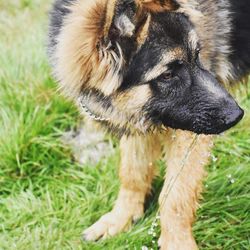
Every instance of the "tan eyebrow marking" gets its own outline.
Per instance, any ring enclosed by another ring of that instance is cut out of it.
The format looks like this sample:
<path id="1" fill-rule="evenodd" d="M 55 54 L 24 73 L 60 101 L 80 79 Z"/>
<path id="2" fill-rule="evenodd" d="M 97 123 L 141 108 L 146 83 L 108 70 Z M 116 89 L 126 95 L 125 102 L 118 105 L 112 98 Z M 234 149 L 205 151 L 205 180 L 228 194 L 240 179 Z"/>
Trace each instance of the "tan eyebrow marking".
<path id="1" fill-rule="evenodd" d="M 146 73 L 143 79 L 144 79 L 144 82 L 147 82 L 158 77 L 168 69 L 167 64 L 174 60 L 181 59 L 183 56 L 183 51 L 180 47 L 173 49 L 170 51 L 163 52 L 163 54 L 161 58 L 160 59 L 159 63 L 152 68 L 147 72 Z"/>

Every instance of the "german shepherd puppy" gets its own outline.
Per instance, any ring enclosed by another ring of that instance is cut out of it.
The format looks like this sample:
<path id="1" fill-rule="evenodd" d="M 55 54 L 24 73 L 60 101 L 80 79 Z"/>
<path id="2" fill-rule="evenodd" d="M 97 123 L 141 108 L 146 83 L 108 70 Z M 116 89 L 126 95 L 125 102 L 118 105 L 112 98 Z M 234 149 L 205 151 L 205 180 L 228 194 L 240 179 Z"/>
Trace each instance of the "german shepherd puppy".
<path id="1" fill-rule="evenodd" d="M 155 175 L 154 162 L 164 153 L 167 165 L 165 182 L 160 198 L 160 210 L 161 232 L 159 243 L 162 249 L 175 250 L 185 250 L 198 249 L 192 234 L 192 225 L 202 187 L 202 179 L 205 173 L 204 166 L 208 163 L 212 142 L 212 135 L 221 133 L 238 123 L 243 118 L 243 111 L 224 87 L 241 80 L 250 72 L 250 5 L 248 0 L 82 0 L 56 0 L 51 15 L 49 42 L 49 53 L 56 77 L 63 92 L 85 110 L 88 117 L 121 137 L 121 159 L 120 174 L 121 186 L 118 198 L 112 211 L 102 217 L 83 233 L 83 238 L 88 241 L 115 235 L 124 230 L 134 221 L 143 216 L 145 196 L 150 192 L 151 182 Z M 181 169 L 184 156 L 194 137 L 194 133 L 200 134 L 185 162 L 185 168 Z M 170 184 L 173 189 L 168 193 Z M 171 184 L 178 175 L 175 184 Z"/>

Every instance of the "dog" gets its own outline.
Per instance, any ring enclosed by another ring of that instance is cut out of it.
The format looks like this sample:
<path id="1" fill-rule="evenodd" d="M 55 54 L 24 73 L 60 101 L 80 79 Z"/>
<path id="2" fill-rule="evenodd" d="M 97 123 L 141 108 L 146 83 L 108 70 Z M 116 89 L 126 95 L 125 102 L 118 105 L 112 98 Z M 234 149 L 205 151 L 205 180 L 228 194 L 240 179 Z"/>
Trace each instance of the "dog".
<path id="1" fill-rule="evenodd" d="M 84 231 L 83 238 L 88 241 L 94 241 L 109 236 L 113 236 L 127 229 L 130 224 L 143 216 L 145 197 L 150 193 L 151 183 L 155 175 L 155 161 L 164 154 L 167 166 L 165 182 L 159 199 L 160 211 L 161 234 L 158 242 L 161 249 L 176 250 L 186 250 L 199 249 L 192 234 L 192 225 L 202 189 L 202 180 L 205 174 L 204 166 L 208 163 L 214 134 L 218 134 L 234 126 L 242 119 L 244 112 L 226 89 L 233 84 L 240 82 L 250 73 L 250 6 L 247 0 L 204 0 L 56 0 L 52 9 L 50 17 L 48 51 L 54 74 L 63 93 L 74 101 L 85 114 L 87 118 L 119 136 L 121 153 L 120 174 L 121 187 L 113 210 L 100 218 L 97 222 Z M 185 168 L 182 163 L 188 149 L 192 144 L 196 140 L 185 160 Z"/>

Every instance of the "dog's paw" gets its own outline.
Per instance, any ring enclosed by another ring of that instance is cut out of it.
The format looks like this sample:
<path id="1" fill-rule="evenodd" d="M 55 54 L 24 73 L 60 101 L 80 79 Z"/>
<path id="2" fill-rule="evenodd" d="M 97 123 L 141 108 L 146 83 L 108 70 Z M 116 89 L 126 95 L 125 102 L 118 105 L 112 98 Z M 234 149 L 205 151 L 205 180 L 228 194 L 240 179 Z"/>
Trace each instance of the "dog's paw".
<path id="1" fill-rule="evenodd" d="M 133 222 L 137 221 L 139 219 L 143 216 L 143 205 L 141 204 L 136 205 L 138 206 L 124 206 L 121 210 L 120 206 L 114 209 L 110 212 L 101 217 L 99 220 L 83 232 L 83 240 L 90 241 L 94 241 L 100 239 L 100 238 L 105 239 L 105 238 L 113 236 L 121 232 L 129 230 Z"/>
<path id="2" fill-rule="evenodd" d="M 175 231 L 177 232 L 172 232 L 167 235 L 166 235 L 162 233 L 158 241 L 158 245 L 161 250 L 198 250 L 198 247 L 191 233 L 186 233 L 179 231 Z"/>

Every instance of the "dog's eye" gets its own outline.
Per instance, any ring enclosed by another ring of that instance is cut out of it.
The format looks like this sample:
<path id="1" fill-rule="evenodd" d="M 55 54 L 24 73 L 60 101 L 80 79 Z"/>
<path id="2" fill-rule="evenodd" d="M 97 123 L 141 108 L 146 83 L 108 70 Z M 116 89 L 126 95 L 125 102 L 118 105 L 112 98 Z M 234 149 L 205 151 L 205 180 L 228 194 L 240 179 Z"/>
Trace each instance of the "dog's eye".
<path id="1" fill-rule="evenodd" d="M 172 72 L 171 71 L 167 71 L 163 73 L 162 76 L 164 79 L 168 79 L 172 78 Z"/>

